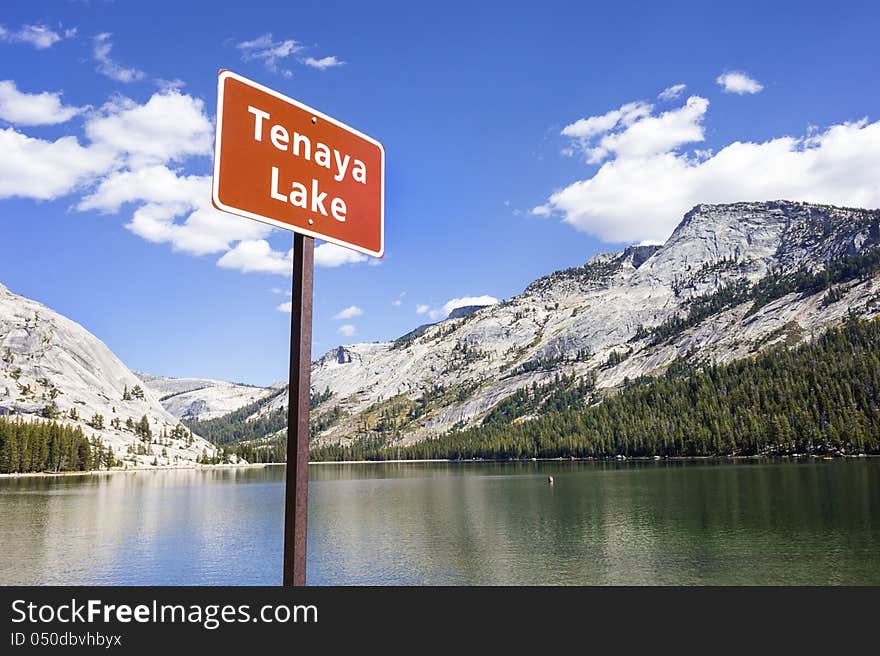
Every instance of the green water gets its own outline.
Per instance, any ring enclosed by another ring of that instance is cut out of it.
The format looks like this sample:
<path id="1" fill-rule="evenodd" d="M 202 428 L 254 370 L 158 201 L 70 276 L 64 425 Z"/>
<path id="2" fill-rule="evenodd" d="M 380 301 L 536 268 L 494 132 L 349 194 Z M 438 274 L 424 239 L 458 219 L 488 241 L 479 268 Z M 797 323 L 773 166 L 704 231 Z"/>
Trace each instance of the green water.
<path id="1" fill-rule="evenodd" d="M 710 462 L 453 464 L 445 463 L 315 465 L 311 466 L 308 580 L 310 584 L 554 584 L 880 584 L 880 459 L 805 462 Z M 0 479 L 0 584 L 276 584 L 280 582 L 284 468 L 170 471 L 45 479 Z"/>

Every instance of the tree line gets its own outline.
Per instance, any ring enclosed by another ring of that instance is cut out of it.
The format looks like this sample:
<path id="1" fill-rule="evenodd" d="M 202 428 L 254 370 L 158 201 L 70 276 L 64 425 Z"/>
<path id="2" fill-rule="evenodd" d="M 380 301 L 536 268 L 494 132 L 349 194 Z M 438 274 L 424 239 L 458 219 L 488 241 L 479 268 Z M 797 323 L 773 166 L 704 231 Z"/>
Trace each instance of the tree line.
<path id="1" fill-rule="evenodd" d="M 286 407 L 281 407 L 264 415 L 248 420 L 251 416 L 258 412 L 262 406 L 268 404 L 285 391 L 279 390 L 269 396 L 220 417 L 203 421 L 188 419 L 182 420 L 187 427 L 196 434 L 219 446 L 247 441 L 258 440 L 287 426 Z"/>
<path id="2" fill-rule="evenodd" d="M 84 471 L 121 466 L 110 446 L 104 447 L 99 439 L 87 439 L 81 428 L 63 425 L 56 422 L 46 423 L 25 421 L 20 418 L 13 420 L 0 417 L 0 473 L 14 473 Z"/>
<path id="3" fill-rule="evenodd" d="M 229 457 L 233 454 L 250 463 L 286 462 L 286 435 L 278 433 L 287 427 L 287 406 L 281 406 L 262 415 L 252 418 L 259 410 L 283 393 L 282 389 L 265 398 L 220 417 L 204 421 L 184 420 L 188 428 L 218 446 L 220 451 L 212 458 L 206 455 L 197 462 L 204 464 L 216 464 L 220 462 L 229 462 Z M 313 409 L 333 397 L 333 393 L 328 387 L 322 392 L 311 391 L 309 408 Z M 336 406 L 329 411 L 322 421 L 331 423 L 341 416 L 341 410 Z M 311 428 L 313 436 L 320 430 L 313 421 Z"/>

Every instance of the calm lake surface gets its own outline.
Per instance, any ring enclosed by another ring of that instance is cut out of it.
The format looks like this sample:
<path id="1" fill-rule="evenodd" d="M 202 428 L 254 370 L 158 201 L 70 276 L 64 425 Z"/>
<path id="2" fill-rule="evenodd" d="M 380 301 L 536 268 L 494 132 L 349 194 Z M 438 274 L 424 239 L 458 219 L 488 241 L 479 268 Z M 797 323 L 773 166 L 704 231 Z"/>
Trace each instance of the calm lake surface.
<path id="1" fill-rule="evenodd" d="M 311 465 L 308 584 L 504 584 L 880 584 L 880 459 L 825 462 L 718 462 L 453 464 L 442 463 Z M 0 584 L 280 584 L 283 516 L 283 467 L 245 469 L 163 471 L 75 477 L 0 479 Z"/>

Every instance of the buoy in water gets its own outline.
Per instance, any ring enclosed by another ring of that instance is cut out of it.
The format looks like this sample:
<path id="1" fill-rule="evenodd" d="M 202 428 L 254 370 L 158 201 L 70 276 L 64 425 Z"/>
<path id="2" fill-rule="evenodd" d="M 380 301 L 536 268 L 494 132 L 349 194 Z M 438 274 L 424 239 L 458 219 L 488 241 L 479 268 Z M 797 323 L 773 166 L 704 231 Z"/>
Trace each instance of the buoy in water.
<path id="1" fill-rule="evenodd" d="M 554 484 L 554 480 L 552 476 L 549 476 L 548 479 L 548 484 L 552 486 Z"/>

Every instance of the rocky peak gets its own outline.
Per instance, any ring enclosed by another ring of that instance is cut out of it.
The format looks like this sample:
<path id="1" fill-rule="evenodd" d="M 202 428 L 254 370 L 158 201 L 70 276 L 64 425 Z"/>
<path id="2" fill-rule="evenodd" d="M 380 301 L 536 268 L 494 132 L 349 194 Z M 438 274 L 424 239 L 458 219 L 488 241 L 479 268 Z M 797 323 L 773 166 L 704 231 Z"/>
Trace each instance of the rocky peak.
<path id="1" fill-rule="evenodd" d="M 484 308 L 490 306 L 486 305 L 472 305 L 468 306 L 464 306 L 453 309 L 448 315 L 447 319 L 455 319 L 467 317 Z"/>
<path id="2" fill-rule="evenodd" d="M 803 267 L 814 270 L 822 267 L 826 261 L 856 252 L 868 244 L 872 234 L 877 234 L 877 210 L 864 210 L 781 200 L 776 201 L 697 205 L 686 214 L 666 243 L 636 272 L 634 282 L 679 289 L 690 288 L 689 295 L 705 293 L 742 277 L 755 281 L 771 271 L 788 271 Z"/>
<path id="3" fill-rule="evenodd" d="M 623 256 L 624 261 L 628 261 L 632 264 L 633 268 L 637 269 L 657 251 L 662 247 L 657 243 L 656 245 L 635 245 L 627 247 L 623 252 Z"/>
<path id="4" fill-rule="evenodd" d="M 621 256 L 621 252 L 601 252 L 603 253 L 598 253 L 589 258 L 586 263 L 587 266 L 607 264 L 618 260 Z"/>

